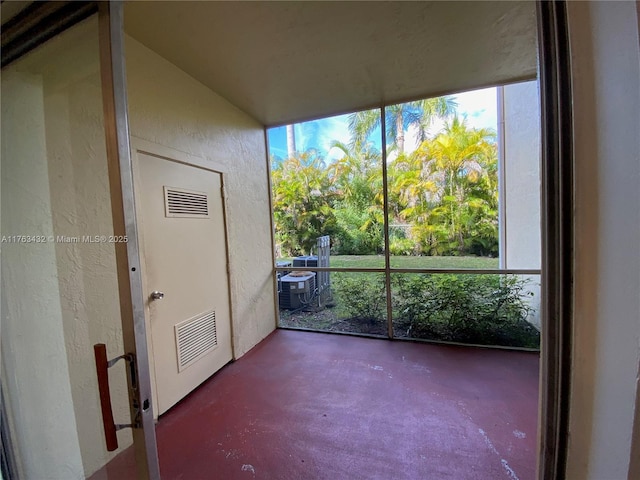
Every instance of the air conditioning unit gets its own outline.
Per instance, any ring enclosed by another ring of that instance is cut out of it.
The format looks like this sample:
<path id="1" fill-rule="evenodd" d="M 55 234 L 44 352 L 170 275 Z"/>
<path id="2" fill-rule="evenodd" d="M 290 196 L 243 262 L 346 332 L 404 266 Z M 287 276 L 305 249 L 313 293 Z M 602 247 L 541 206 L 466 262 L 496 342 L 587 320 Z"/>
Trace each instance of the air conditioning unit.
<path id="1" fill-rule="evenodd" d="M 320 267 L 324 268 L 329 267 L 329 237 L 320 237 L 318 244 L 320 255 L 301 256 L 293 258 L 293 267 L 308 267 L 306 268 Z M 331 291 L 330 273 L 326 271 L 317 272 L 315 282 L 316 294 L 315 303 L 315 307 L 322 308 L 333 301 Z"/>
<path id="2" fill-rule="evenodd" d="M 294 272 L 283 276 L 279 280 L 279 307 L 285 309 L 297 309 L 302 308 L 310 304 L 315 297 L 316 293 L 316 273 L 312 272 Z"/>
<path id="3" fill-rule="evenodd" d="M 291 261 L 283 260 L 285 261 L 276 261 L 276 267 L 281 268 L 285 268 L 293 266 Z M 289 272 L 279 272 L 285 274 Z"/>
<path id="4" fill-rule="evenodd" d="M 293 258 L 293 267 L 318 267 L 318 256 L 301 256 Z"/>
<path id="5" fill-rule="evenodd" d="M 279 295 L 282 289 L 281 278 L 284 276 L 288 275 L 291 271 L 284 270 L 282 271 L 277 271 L 276 273 L 277 285 L 277 289 Z M 276 267 L 285 268 L 293 266 L 291 261 L 277 261 L 276 263 Z"/>

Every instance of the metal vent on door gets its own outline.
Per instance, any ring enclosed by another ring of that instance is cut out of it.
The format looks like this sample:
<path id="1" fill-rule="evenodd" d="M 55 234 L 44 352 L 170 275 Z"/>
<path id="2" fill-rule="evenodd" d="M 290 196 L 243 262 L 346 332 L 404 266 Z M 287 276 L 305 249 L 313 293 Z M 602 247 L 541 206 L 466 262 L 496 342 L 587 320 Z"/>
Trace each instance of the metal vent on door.
<path id="1" fill-rule="evenodd" d="M 217 346 L 217 339 L 215 311 L 209 311 L 175 325 L 175 331 L 177 350 L 178 371 L 182 371 L 202 357 L 212 349 Z"/>
<path id="2" fill-rule="evenodd" d="M 206 193 L 164 186 L 165 208 L 165 217 L 209 218 L 208 197 Z"/>

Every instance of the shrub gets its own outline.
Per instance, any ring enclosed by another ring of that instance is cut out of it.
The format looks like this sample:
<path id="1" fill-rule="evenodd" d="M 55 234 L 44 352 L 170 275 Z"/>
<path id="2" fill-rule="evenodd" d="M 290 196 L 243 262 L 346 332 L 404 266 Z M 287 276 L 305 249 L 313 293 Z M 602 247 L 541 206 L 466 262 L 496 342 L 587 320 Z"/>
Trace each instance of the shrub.
<path id="1" fill-rule="evenodd" d="M 539 332 L 526 319 L 532 309 L 524 298 L 532 293 L 524 291 L 529 281 L 508 275 L 424 275 L 399 275 L 394 277 L 394 308 L 397 316 L 396 321 L 400 336 L 470 343 L 519 346 L 535 348 L 539 347 Z"/>
<path id="2" fill-rule="evenodd" d="M 415 243 L 413 240 L 406 238 L 391 238 L 389 247 L 391 255 L 405 256 L 413 255 L 415 248 Z"/>
<path id="3" fill-rule="evenodd" d="M 386 320 L 386 300 L 384 276 L 380 275 L 358 274 L 343 274 L 339 276 L 336 276 L 333 282 L 333 289 L 334 293 L 338 298 L 339 304 L 348 316 L 357 320 L 365 321 L 371 324 Z"/>
<path id="4" fill-rule="evenodd" d="M 334 210 L 338 228 L 333 238 L 334 253 L 342 255 L 362 255 L 377 254 L 383 252 L 383 229 L 382 224 L 375 221 L 375 216 L 370 212 L 366 210 L 358 210 L 352 206 L 342 205 Z"/>

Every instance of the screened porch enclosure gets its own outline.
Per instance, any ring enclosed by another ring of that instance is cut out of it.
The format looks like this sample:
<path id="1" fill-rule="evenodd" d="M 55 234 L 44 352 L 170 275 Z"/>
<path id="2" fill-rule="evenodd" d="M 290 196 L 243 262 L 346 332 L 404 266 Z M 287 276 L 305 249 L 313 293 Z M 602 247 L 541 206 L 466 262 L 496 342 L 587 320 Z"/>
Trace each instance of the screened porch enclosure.
<path id="1" fill-rule="evenodd" d="M 388 106 L 268 130 L 276 256 L 276 274 L 280 327 L 398 338 L 535 349 L 540 345 L 540 173 L 539 98 L 537 81 L 529 81 Z"/>

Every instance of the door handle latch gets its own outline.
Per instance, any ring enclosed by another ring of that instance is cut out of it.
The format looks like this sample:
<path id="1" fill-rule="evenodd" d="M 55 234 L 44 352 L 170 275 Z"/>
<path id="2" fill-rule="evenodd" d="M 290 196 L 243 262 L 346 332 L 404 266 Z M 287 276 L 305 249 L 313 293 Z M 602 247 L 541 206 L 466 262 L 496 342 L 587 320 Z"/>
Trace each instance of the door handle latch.
<path id="1" fill-rule="evenodd" d="M 150 295 L 150 299 L 153 300 L 159 300 L 163 299 L 165 295 L 163 292 L 159 291 L 153 291 Z"/>
<path id="2" fill-rule="evenodd" d="M 111 402 L 108 374 L 108 368 L 114 366 L 118 361 L 122 359 L 126 361 L 130 370 L 129 376 L 131 384 L 130 386 L 133 391 L 137 390 L 137 382 L 135 360 L 134 355 L 130 353 L 119 356 L 107 361 L 106 344 L 96 344 L 94 347 L 94 352 L 98 382 L 101 410 L 107 448 L 108 451 L 115 451 L 118 447 L 117 431 L 126 428 L 139 428 L 141 423 L 140 420 L 140 414 L 138 406 L 134 404 L 136 413 L 134 421 L 130 424 L 116 424 L 114 420 Z"/>

